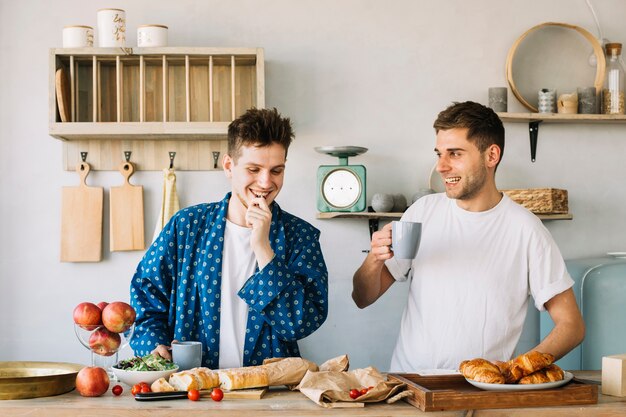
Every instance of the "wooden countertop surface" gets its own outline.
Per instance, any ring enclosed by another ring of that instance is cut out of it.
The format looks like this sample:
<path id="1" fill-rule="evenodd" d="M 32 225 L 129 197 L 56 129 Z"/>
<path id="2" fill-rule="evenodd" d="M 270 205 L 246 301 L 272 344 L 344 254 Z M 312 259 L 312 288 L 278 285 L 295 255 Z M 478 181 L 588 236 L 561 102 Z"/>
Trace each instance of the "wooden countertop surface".
<path id="1" fill-rule="evenodd" d="M 612 397 L 599 394 L 598 404 L 583 406 L 542 407 L 507 409 L 466 410 L 425 413 L 403 401 L 399 401 L 393 404 L 367 404 L 361 408 L 346 408 L 326 409 L 317 405 L 300 393 L 281 389 L 272 389 L 260 400 L 238 399 L 227 399 L 218 403 L 205 396 L 196 402 L 185 400 L 153 401 L 135 401 L 127 386 L 121 397 L 114 397 L 109 390 L 104 396 L 93 398 L 83 398 L 75 391 L 58 396 L 21 400 L 8 400 L 0 401 L 0 416 L 5 417 L 21 416 L 35 417 L 110 416 L 114 417 L 215 416 L 219 415 L 239 417 L 284 416 L 410 416 L 423 415 L 451 417 L 481 417 L 485 416 L 498 417 L 510 416 L 519 417 L 531 415 L 535 417 L 553 416 L 564 417 L 578 416 L 582 417 L 626 415 L 626 398 Z M 599 371 L 574 371 L 577 377 L 599 380 L 600 376 Z"/>

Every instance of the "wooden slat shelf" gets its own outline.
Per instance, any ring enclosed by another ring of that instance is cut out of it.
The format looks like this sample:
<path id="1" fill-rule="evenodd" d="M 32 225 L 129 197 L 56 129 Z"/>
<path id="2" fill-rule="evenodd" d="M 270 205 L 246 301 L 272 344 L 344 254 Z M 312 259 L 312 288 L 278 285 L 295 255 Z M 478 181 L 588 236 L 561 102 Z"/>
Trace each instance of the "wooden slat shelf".
<path id="1" fill-rule="evenodd" d="M 265 108 L 264 63 L 263 48 L 162 47 L 158 48 L 51 48 L 50 53 L 49 135 L 63 141 L 64 155 L 63 168 L 72 172 L 80 161 L 81 152 L 88 152 L 86 162 L 95 170 L 116 170 L 123 159 L 123 151 L 131 151 L 132 161 L 139 170 L 161 170 L 168 166 L 170 152 L 176 152 L 174 167 L 178 170 L 210 170 L 221 169 L 221 163 L 215 164 L 215 155 L 223 156 L 226 149 L 227 131 L 229 123 L 252 107 Z M 62 119 L 57 99 L 59 91 L 69 100 Z M 65 72 L 66 88 L 56 89 L 56 71 Z"/>

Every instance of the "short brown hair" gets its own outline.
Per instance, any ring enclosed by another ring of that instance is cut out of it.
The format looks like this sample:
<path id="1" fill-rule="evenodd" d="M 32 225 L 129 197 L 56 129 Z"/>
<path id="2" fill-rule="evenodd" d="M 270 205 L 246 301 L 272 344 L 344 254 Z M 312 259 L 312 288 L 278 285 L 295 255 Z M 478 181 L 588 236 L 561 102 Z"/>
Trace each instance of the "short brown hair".
<path id="1" fill-rule="evenodd" d="M 278 143 L 284 147 L 286 156 L 289 147 L 294 137 L 290 119 L 282 117 L 278 112 L 276 108 L 270 109 L 263 109 L 251 108 L 238 118 L 231 122 L 228 128 L 228 154 L 236 161 L 241 154 L 240 150 L 242 146 L 255 146 L 262 147 L 269 146 L 274 143 Z"/>
<path id="2" fill-rule="evenodd" d="M 467 140 L 475 144 L 481 153 L 485 151 L 490 145 L 495 144 L 500 148 L 500 161 L 504 153 L 505 139 L 505 131 L 502 122 L 496 113 L 491 109 L 478 103 L 470 101 L 464 102 L 455 102 L 450 106 L 438 114 L 433 126 L 437 133 L 441 130 L 447 130 L 455 128 L 468 128 Z"/>

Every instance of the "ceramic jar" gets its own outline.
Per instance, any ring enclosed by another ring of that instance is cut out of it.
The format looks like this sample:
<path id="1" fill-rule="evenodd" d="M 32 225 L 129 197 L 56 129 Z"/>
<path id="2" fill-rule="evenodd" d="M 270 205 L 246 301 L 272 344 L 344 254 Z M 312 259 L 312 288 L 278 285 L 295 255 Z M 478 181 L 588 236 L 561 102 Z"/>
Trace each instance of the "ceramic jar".
<path id="1" fill-rule="evenodd" d="M 137 47 L 162 47 L 167 46 L 168 42 L 168 27 L 163 25 L 153 24 L 146 25 L 140 25 L 137 30 Z"/>
<path id="2" fill-rule="evenodd" d="M 72 48 L 93 47 L 94 34 L 93 27 L 89 26 L 79 25 L 74 25 L 70 26 L 65 26 L 63 30 L 63 48 Z"/>
<path id="3" fill-rule="evenodd" d="M 97 14 L 98 44 L 101 47 L 124 47 L 126 39 L 125 33 L 126 31 L 126 22 L 125 11 L 121 9 L 100 9 Z"/>

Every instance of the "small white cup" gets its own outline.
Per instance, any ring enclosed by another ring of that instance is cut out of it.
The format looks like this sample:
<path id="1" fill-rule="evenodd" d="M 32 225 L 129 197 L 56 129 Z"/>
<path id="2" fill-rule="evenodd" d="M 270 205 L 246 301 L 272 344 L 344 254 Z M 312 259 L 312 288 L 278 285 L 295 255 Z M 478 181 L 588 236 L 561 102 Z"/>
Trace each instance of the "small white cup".
<path id="1" fill-rule="evenodd" d="M 93 27 L 89 26 L 81 25 L 73 25 L 69 26 L 65 26 L 63 29 L 63 48 L 72 48 L 93 47 L 94 34 Z"/>
<path id="2" fill-rule="evenodd" d="M 126 22 L 125 11 L 121 9 L 100 9 L 97 13 L 98 43 L 99 47 L 124 47 L 126 38 Z"/>
<path id="3" fill-rule="evenodd" d="M 392 249 L 396 258 L 401 259 L 413 259 L 417 254 L 421 238 L 422 224 L 417 222 L 392 221 Z"/>
<path id="4" fill-rule="evenodd" d="M 137 43 L 138 47 L 162 47 L 167 46 L 168 42 L 168 27 L 163 25 L 153 24 L 149 24 L 147 25 L 140 25 L 137 30 Z"/>
<path id="5" fill-rule="evenodd" d="M 190 369 L 201 366 L 202 360 L 202 343 L 198 341 L 176 341 L 171 344 L 172 350 L 172 358 L 174 363 L 178 365 L 180 371 Z"/>

